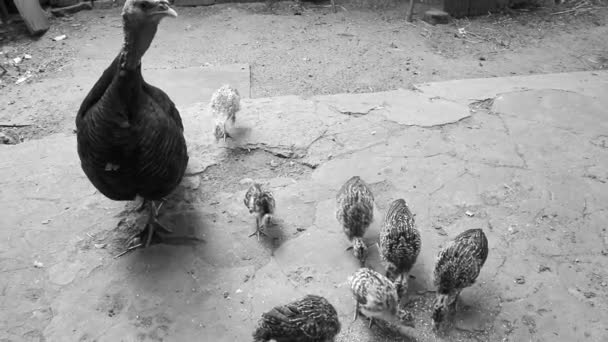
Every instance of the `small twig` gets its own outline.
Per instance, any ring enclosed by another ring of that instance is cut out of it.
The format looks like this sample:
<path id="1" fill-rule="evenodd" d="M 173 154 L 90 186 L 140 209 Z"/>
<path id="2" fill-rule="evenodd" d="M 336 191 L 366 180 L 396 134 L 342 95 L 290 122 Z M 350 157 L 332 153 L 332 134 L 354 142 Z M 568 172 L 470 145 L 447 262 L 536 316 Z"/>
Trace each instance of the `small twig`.
<path id="1" fill-rule="evenodd" d="M 139 248 L 143 246 L 143 243 L 127 248 L 126 250 L 115 256 L 114 255 L 114 259 L 115 259 L 122 256 L 135 249 Z"/>
<path id="2" fill-rule="evenodd" d="M 26 127 L 33 126 L 33 124 L 0 124 L 0 127 L 7 128 L 13 128 Z"/>
<path id="3" fill-rule="evenodd" d="M 562 11 L 551 13 L 549 14 L 552 15 L 556 15 L 569 13 L 577 11 L 577 8 L 572 9 L 563 11 Z"/>
<path id="4" fill-rule="evenodd" d="M 420 290 L 415 292 L 419 295 L 424 295 L 428 293 L 436 293 L 436 290 Z"/>

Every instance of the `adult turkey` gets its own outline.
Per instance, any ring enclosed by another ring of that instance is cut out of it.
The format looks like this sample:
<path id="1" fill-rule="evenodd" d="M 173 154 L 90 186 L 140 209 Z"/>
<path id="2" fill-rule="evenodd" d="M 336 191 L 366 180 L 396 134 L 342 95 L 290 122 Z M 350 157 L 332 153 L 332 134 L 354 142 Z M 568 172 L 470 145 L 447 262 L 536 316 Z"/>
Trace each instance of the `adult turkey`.
<path id="1" fill-rule="evenodd" d="M 153 201 L 161 201 L 175 189 L 182 180 L 189 159 L 180 115 L 174 104 L 165 92 L 145 82 L 141 73 L 141 59 L 153 40 L 159 22 L 166 17 L 176 17 L 177 13 L 171 8 L 166 0 L 126 0 L 122 11 L 124 38 L 124 44 L 120 52 L 93 87 L 83 101 L 76 117 L 78 153 L 83 171 L 98 191 L 112 200 L 124 201 L 142 197 L 143 201 L 139 211 L 147 206 L 150 212 L 148 222 L 142 231 L 128 239 L 128 248 L 149 247 L 153 237 L 155 242 L 163 239 L 163 233 L 171 232 L 157 221 L 158 209 Z"/>

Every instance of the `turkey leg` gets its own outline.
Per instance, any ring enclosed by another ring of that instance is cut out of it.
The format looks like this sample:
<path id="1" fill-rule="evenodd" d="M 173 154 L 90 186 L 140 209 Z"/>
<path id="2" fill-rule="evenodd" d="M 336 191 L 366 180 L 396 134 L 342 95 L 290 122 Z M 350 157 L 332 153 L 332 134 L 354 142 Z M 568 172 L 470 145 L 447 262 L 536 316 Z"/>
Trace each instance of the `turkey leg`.
<path id="1" fill-rule="evenodd" d="M 193 236 L 170 236 L 172 231 L 160 223 L 157 217 L 164 202 L 164 198 L 157 208 L 151 200 L 144 200 L 144 204 L 149 208 L 149 213 L 148 220 L 143 230 L 132 235 L 127 241 L 127 249 L 122 253 L 116 256 L 116 258 L 132 250 L 143 247 L 145 248 L 149 247 L 152 243 L 179 244 L 184 244 L 188 242 L 204 242 L 204 240 Z"/>

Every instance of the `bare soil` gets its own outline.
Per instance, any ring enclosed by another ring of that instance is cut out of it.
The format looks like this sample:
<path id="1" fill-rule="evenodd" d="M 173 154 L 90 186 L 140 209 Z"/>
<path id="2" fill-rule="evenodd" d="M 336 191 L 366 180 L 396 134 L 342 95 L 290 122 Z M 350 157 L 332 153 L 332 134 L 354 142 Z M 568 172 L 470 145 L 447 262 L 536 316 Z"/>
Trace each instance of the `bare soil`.
<path id="1" fill-rule="evenodd" d="M 407 1 L 358 1 L 341 1 L 338 13 L 334 14 L 327 5 L 306 4 L 302 15 L 294 15 L 292 2 L 279 2 L 271 12 L 264 3 L 226 4 L 203 7 L 178 7 L 178 20 L 164 20 L 156 39 L 144 60 L 144 68 L 180 68 L 206 64 L 249 63 L 251 67 L 251 97 L 266 97 L 291 94 L 303 95 L 370 92 L 409 87 L 413 84 L 429 81 L 601 69 L 608 67 L 608 9 L 597 2 L 579 10 L 572 10 L 575 1 L 567 1 L 561 6 L 513 11 L 508 14 L 499 13 L 477 18 L 453 20 L 450 24 L 433 26 L 421 21 L 425 5 L 417 4 L 414 23 L 405 22 Z M 1 127 L 4 133 L 18 135 L 22 140 L 42 137 L 55 132 L 71 132 L 78 107 L 94 81 L 119 50 L 122 38 L 120 8 L 84 11 L 67 17 L 51 19 L 52 28 L 37 40 L 28 35 L 22 22 L 2 27 L 0 62 L 6 71 L 0 78 L 0 123 L 23 124 L 28 126 L 16 128 Z M 50 38 L 66 35 L 66 40 L 55 41 Z"/>

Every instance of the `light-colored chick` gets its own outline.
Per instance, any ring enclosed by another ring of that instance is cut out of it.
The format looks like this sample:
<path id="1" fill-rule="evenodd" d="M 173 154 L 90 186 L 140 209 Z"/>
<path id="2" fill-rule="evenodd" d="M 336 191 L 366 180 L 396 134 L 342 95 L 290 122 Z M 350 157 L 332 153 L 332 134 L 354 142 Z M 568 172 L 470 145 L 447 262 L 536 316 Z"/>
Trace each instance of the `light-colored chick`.
<path id="1" fill-rule="evenodd" d="M 374 270 L 367 268 L 361 268 L 350 276 L 348 280 L 351 290 L 355 298 L 356 303 L 354 319 L 356 319 L 359 313 L 360 313 L 369 319 L 369 326 L 371 327 L 374 319 L 379 319 L 388 323 L 397 328 L 400 333 L 411 337 L 414 333 L 412 327 L 406 327 L 403 320 L 409 315 L 398 308 L 398 297 L 396 287 L 389 279 Z"/>
<path id="2" fill-rule="evenodd" d="M 212 96 L 210 103 L 210 108 L 215 121 L 214 130 L 213 132 L 217 142 L 221 139 L 226 140 L 226 137 L 230 137 L 226 129 L 226 124 L 229 120 L 233 126 L 235 124 L 236 114 L 240 109 L 240 95 L 237 89 L 234 88 L 229 85 L 224 85 L 217 90 L 216 90 Z"/>
<path id="3" fill-rule="evenodd" d="M 261 234 L 266 235 L 263 230 L 266 228 L 271 221 L 275 210 L 275 200 L 271 192 L 262 188 L 260 184 L 254 182 L 250 187 L 246 193 L 244 199 L 244 204 L 249 210 L 250 214 L 256 214 L 256 231 L 249 236 L 257 235 L 258 241 Z"/>
<path id="4" fill-rule="evenodd" d="M 341 187 L 336 196 L 336 217 L 338 221 L 342 226 L 347 238 L 352 242 L 352 246 L 348 247 L 347 250 L 353 249 L 353 253 L 360 263 L 361 268 L 365 265 L 368 253 L 368 248 L 362 239 L 366 231 L 373 220 L 373 213 L 374 197 L 371 191 L 365 182 L 358 176 L 353 176 Z"/>
<path id="5" fill-rule="evenodd" d="M 400 300 L 406 296 L 408 287 L 409 272 L 415 263 L 421 249 L 421 238 L 420 233 L 415 226 L 415 219 L 404 199 L 397 199 L 391 203 L 388 209 L 382 226 L 379 235 L 379 248 L 381 257 L 386 265 L 386 276 L 395 283 Z"/>
<path id="6" fill-rule="evenodd" d="M 436 329 L 438 328 L 448 315 L 455 311 L 460 292 L 465 288 L 474 284 L 488 256 L 488 242 L 485 234 L 482 229 L 469 229 L 459 234 L 446 246 L 440 251 L 434 271 L 434 283 L 437 288 L 437 292 L 433 307 L 432 318 Z"/>

